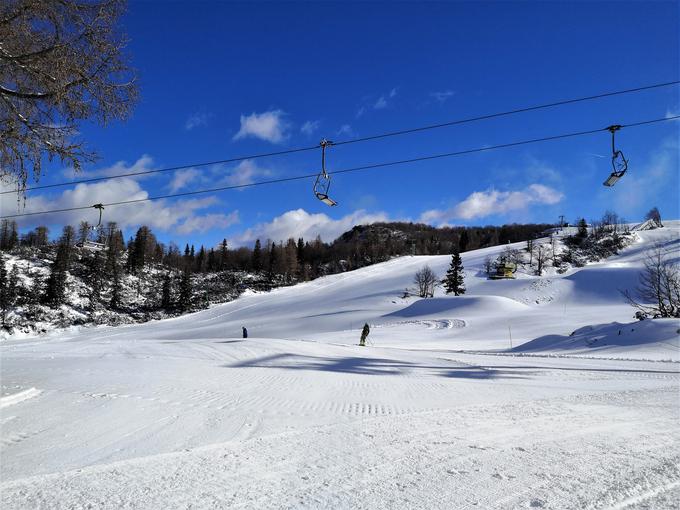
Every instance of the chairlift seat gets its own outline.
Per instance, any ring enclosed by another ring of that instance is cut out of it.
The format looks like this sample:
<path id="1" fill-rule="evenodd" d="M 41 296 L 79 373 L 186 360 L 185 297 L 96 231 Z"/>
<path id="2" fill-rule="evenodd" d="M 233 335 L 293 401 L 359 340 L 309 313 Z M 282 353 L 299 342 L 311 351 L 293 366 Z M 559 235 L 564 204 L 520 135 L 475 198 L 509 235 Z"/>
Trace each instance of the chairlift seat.
<path id="1" fill-rule="evenodd" d="M 608 178 L 604 181 L 603 185 L 609 187 L 611 187 L 624 175 L 625 171 L 620 171 L 622 172 L 612 172 Z"/>
<path id="2" fill-rule="evenodd" d="M 83 248 L 93 251 L 103 251 L 105 248 L 105 244 L 103 243 L 98 242 L 90 240 L 86 240 L 82 245 Z"/>
<path id="3" fill-rule="evenodd" d="M 331 179 L 330 176 L 326 170 L 325 163 L 325 151 L 328 146 L 332 145 L 332 142 L 325 139 L 321 139 L 320 146 L 322 149 L 322 157 L 321 172 L 318 174 L 315 182 L 313 188 L 314 193 L 317 198 L 328 206 L 337 206 L 338 204 L 336 201 L 329 197 L 329 192 Z"/>
<path id="4" fill-rule="evenodd" d="M 319 200 L 326 204 L 330 206 L 336 206 L 339 204 L 338 203 L 325 194 L 317 192 L 315 192 L 316 195 Z"/>
<path id="5" fill-rule="evenodd" d="M 336 201 L 329 197 L 330 181 L 330 177 L 322 169 L 322 173 L 318 175 L 314 185 L 314 192 L 317 198 L 324 203 L 330 206 L 336 206 L 338 205 Z"/>

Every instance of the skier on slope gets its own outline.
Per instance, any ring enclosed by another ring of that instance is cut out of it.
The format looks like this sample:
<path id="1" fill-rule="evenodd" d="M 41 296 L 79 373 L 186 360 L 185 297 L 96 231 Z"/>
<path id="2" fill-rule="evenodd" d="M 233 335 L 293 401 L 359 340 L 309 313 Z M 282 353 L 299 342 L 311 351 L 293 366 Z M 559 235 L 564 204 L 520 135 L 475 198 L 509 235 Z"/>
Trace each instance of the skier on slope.
<path id="1" fill-rule="evenodd" d="M 368 324 L 366 323 L 365 323 L 362 330 L 360 341 L 360 346 L 366 346 L 366 340 L 370 332 L 370 328 Z"/>
<path id="2" fill-rule="evenodd" d="M 247 327 L 242 327 L 243 339 L 248 338 L 248 332 L 246 328 Z"/>

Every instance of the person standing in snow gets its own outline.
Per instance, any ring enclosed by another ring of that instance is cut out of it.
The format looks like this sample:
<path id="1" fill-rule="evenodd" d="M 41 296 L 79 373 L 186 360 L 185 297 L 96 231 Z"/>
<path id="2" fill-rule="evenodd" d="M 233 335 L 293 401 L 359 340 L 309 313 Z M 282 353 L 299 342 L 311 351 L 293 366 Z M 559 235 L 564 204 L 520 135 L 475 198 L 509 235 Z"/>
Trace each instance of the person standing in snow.
<path id="1" fill-rule="evenodd" d="M 246 328 L 247 327 L 242 327 L 243 339 L 248 338 L 248 332 Z"/>
<path id="2" fill-rule="evenodd" d="M 369 324 L 365 323 L 362 330 L 360 341 L 360 346 L 366 346 L 366 340 L 370 332 Z"/>

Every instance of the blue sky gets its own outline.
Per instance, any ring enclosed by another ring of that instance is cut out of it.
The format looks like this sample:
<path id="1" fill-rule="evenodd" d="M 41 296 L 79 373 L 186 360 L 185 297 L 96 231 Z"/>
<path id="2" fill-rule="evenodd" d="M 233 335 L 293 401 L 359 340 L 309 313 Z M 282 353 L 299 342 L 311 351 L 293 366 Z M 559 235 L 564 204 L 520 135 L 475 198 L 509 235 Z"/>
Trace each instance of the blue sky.
<path id="1" fill-rule="evenodd" d="M 85 168 L 84 176 L 176 166 L 315 144 L 323 137 L 340 140 L 602 92 L 679 79 L 679 4 L 675 2 L 581 2 L 316 3 L 131 2 L 123 24 L 130 40 L 128 50 L 139 75 L 141 98 L 130 121 L 105 127 L 82 125 L 82 138 L 99 151 L 102 160 Z M 629 160 L 630 172 L 613 189 L 601 186 L 610 170 L 608 133 L 338 176 L 333 179 L 333 195 L 341 205 L 332 209 L 314 199 L 311 180 L 107 209 L 104 214 L 124 226 L 128 237 L 141 222 L 150 225 L 161 240 L 211 245 L 226 237 L 236 244 L 247 244 L 256 238 L 321 235 L 327 241 L 357 223 L 381 220 L 427 221 L 434 224 L 469 225 L 556 221 L 558 216 L 596 218 L 609 208 L 633 222 L 656 204 L 665 218 L 679 218 L 678 121 L 621 131 L 616 140 Z M 680 112 L 679 86 L 392 138 L 331 148 L 328 155 L 329 170 L 460 150 L 662 117 Z M 308 152 L 132 180 L 126 179 L 28 195 L 26 210 L 95 203 L 310 173 L 320 169 L 320 153 Z M 48 222 L 56 233 L 64 223 L 96 219 L 94 211 L 21 219 L 22 229 Z M 41 185 L 73 177 L 72 171 L 52 163 Z M 16 211 L 16 204 L 5 194 L 2 212 Z"/>

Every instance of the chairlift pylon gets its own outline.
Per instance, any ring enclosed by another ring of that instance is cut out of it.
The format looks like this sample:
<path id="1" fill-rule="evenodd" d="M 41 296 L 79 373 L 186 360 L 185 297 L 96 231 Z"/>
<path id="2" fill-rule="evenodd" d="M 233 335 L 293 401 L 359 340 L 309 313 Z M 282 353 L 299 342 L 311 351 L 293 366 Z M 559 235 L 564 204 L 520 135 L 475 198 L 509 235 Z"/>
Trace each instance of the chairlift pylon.
<path id="1" fill-rule="evenodd" d="M 325 152 L 326 148 L 334 143 L 323 138 L 320 143 L 322 150 L 322 170 L 317 176 L 313 189 L 314 192 L 317 198 L 324 203 L 330 206 L 336 206 L 338 205 L 336 201 L 329 197 L 330 181 L 330 176 L 327 172 L 325 166 Z"/>
<path id="2" fill-rule="evenodd" d="M 628 162 L 624 156 L 623 152 L 616 149 L 615 142 L 615 132 L 621 129 L 621 125 L 613 125 L 606 128 L 611 132 L 612 138 L 612 166 L 613 170 L 609 177 L 603 183 L 604 186 L 611 187 L 624 175 L 627 170 L 627 166 Z"/>

